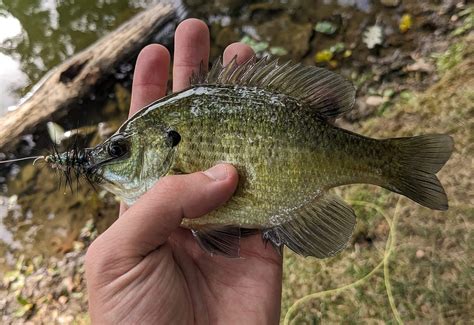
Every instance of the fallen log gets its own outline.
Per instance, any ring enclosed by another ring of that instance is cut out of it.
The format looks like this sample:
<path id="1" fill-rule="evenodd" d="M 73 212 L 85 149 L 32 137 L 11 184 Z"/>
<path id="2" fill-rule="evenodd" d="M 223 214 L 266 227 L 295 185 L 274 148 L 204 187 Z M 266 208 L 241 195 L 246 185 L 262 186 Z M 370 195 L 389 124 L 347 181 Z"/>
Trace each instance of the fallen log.
<path id="1" fill-rule="evenodd" d="M 115 30 L 52 70 L 43 79 L 35 91 L 13 111 L 0 118 L 0 150 L 14 146 L 22 134 L 32 131 L 39 124 L 44 122 L 58 111 L 62 111 L 66 114 L 69 107 L 73 103 L 88 95 L 92 88 L 105 78 L 110 77 L 116 67 L 134 55 L 155 35 L 171 21 L 178 18 L 178 9 L 168 3 L 161 3 L 138 14 Z"/>

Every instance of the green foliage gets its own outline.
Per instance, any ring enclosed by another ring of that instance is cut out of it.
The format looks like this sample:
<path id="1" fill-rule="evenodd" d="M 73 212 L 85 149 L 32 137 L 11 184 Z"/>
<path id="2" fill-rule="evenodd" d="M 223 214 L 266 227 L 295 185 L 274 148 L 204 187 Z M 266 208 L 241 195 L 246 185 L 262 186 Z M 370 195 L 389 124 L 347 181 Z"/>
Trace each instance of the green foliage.
<path id="1" fill-rule="evenodd" d="M 454 67 L 461 62 L 464 56 L 466 45 L 463 41 L 452 45 L 443 53 L 436 53 L 432 55 L 436 60 L 436 65 L 438 70 L 442 75 Z"/>
<path id="2" fill-rule="evenodd" d="M 270 46 L 269 42 L 263 41 L 258 41 L 254 39 L 247 35 L 245 35 L 240 41 L 240 42 L 248 45 L 252 48 L 255 53 L 269 53 L 273 55 L 280 56 L 286 55 L 288 52 L 285 48 L 277 46 Z"/>
<path id="3" fill-rule="evenodd" d="M 463 24 L 459 27 L 455 29 L 452 33 L 453 36 L 458 36 L 463 34 L 474 29 L 474 6 L 471 6 L 466 9 L 460 12 L 459 16 L 463 18 Z"/>

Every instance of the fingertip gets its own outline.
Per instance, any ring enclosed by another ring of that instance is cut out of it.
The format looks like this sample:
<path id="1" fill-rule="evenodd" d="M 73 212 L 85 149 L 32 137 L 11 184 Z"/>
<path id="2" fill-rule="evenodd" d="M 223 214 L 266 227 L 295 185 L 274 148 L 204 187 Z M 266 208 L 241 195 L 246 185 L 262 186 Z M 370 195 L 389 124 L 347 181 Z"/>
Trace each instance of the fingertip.
<path id="1" fill-rule="evenodd" d="M 150 44 L 146 46 L 140 51 L 140 52 L 138 56 L 137 61 L 138 62 L 142 60 L 151 61 L 155 61 L 160 59 L 164 59 L 168 61 L 170 61 L 170 54 L 167 48 L 164 46 L 160 44 Z"/>
<path id="2" fill-rule="evenodd" d="M 137 58 L 135 71 L 133 79 L 133 85 L 136 86 L 152 84 L 159 85 L 163 85 L 164 83 L 163 77 L 166 76 L 166 82 L 170 63 L 170 54 L 167 48 L 160 44 L 150 44 L 143 48 L 140 52 Z M 156 73 L 149 73 L 155 69 Z"/>
<path id="3" fill-rule="evenodd" d="M 229 164 L 223 164 L 225 167 L 227 171 L 227 176 L 225 180 L 224 180 L 231 190 L 232 188 L 232 194 L 233 194 L 237 187 L 239 179 L 238 171 L 237 170 L 233 165 Z"/>
<path id="4" fill-rule="evenodd" d="M 237 186 L 238 182 L 238 173 L 236 169 L 233 165 L 225 163 L 221 163 L 223 164 L 218 164 L 207 170 L 202 173 L 215 182 L 219 182 L 218 186 L 222 187 L 221 193 L 227 193 L 229 199 L 232 194 L 233 194 Z M 213 186 L 216 184 L 212 183 L 209 185 Z"/>
<path id="5" fill-rule="evenodd" d="M 139 54 L 136 62 L 135 73 L 134 71 L 132 90 L 132 98 L 130 110 L 130 115 L 132 115 L 141 108 L 154 101 L 162 97 L 166 94 L 170 60 L 170 54 L 166 47 L 159 44 L 152 44 L 143 48 Z"/>
<path id="6" fill-rule="evenodd" d="M 239 42 L 235 42 L 227 46 L 225 50 L 224 49 L 223 60 L 224 65 L 228 64 L 236 55 L 237 57 L 237 64 L 241 64 L 245 62 L 251 58 L 255 54 L 251 47 L 245 44 Z"/>
<path id="7" fill-rule="evenodd" d="M 205 22 L 199 19 L 195 18 L 188 18 L 180 23 L 176 28 L 175 37 L 179 37 L 183 35 L 183 33 L 190 36 L 198 37 L 202 37 L 209 34 L 209 31 L 207 26 Z"/>
<path id="8" fill-rule="evenodd" d="M 202 63 L 204 69 L 207 69 L 210 49 L 210 39 L 209 30 L 207 26 L 203 21 L 193 18 L 185 20 L 178 25 L 175 35 L 175 46 L 173 68 L 173 91 L 180 91 L 189 86 L 189 79 L 194 71 L 198 71 Z"/>

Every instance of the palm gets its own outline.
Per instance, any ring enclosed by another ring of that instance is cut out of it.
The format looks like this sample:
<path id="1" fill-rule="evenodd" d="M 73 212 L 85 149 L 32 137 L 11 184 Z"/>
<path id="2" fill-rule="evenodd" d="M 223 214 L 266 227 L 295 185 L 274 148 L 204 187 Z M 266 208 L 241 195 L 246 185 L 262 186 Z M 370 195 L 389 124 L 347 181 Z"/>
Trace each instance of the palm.
<path id="1" fill-rule="evenodd" d="M 266 249 L 257 235 L 244 240 L 242 255 L 246 258 L 236 259 L 208 255 L 201 250 L 189 231 L 180 229 L 171 236 L 169 241 L 155 251 L 147 255 L 133 270 L 134 277 L 126 287 L 113 297 L 111 313 L 114 319 L 118 318 L 126 322 L 135 322 L 138 318 L 141 323 L 153 323 L 168 324 L 172 323 L 225 324 L 241 323 L 248 324 L 256 323 L 261 324 L 278 322 L 281 285 L 281 257 L 271 248 Z M 144 288 L 146 294 L 136 296 L 137 288 Z M 167 312 L 162 311 L 164 306 Z M 135 299 L 129 299 L 135 295 Z"/>
<path id="2" fill-rule="evenodd" d="M 174 291 L 178 287 L 187 289 L 182 291 L 184 295 L 180 301 L 186 301 L 185 308 L 182 303 L 177 306 L 180 310 L 189 311 L 194 320 L 200 323 L 232 323 L 236 322 L 247 323 L 251 320 L 258 323 L 278 323 L 279 313 L 274 312 L 276 303 L 279 311 L 281 284 L 281 257 L 270 247 L 266 248 L 258 235 L 242 240 L 241 259 L 233 259 L 217 256 L 210 256 L 201 249 L 189 231 L 181 229 L 171 236 L 168 247 L 164 250 L 171 249 L 171 254 L 165 251 L 166 258 L 160 261 L 169 268 L 177 267 L 178 271 L 172 282 L 164 283 L 164 287 Z M 162 294 L 161 290 L 154 294 Z"/>

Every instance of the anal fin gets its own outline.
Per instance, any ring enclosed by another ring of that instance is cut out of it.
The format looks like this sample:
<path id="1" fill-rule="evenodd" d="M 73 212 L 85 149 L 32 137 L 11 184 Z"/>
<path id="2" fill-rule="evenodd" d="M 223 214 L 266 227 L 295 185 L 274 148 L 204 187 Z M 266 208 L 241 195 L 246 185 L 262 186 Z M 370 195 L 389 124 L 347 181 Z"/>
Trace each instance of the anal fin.
<path id="1" fill-rule="evenodd" d="M 292 213 L 292 217 L 289 221 L 277 226 L 263 230 L 263 239 L 270 241 L 276 248 L 285 245 L 298 254 L 305 256 L 311 256 L 319 258 L 326 258 L 335 255 L 345 248 L 351 237 L 356 221 L 354 211 L 342 199 L 335 195 L 325 193 L 315 199 L 311 202 Z"/>
<path id="2" fill-rule="evenodd" d="M 202 249 L 211 255 L 219 255 L 234 258 L 240 257 L 240 239 L 244 237 L 249 236 L 258 232 L 259 230 L 243 228 L 237 226 L 203 225 L 191 230 L 194 236 Z"/>

